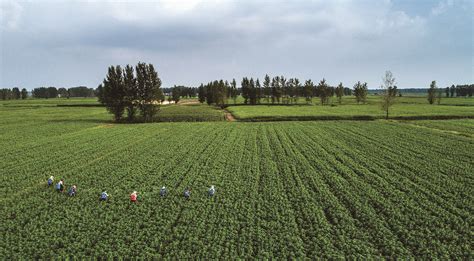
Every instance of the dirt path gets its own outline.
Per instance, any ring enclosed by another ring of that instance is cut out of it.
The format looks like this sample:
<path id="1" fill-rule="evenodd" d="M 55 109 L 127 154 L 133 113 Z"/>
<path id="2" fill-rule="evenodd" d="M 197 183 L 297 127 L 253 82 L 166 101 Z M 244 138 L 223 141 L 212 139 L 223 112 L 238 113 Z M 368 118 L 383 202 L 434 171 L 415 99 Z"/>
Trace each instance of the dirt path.
<path id="1" fill-rule="evenodd" d="M 236 121 L 235 117 L 226 109 L 224 109 L 225 117 L 227 121 L 231 122 Z"/>

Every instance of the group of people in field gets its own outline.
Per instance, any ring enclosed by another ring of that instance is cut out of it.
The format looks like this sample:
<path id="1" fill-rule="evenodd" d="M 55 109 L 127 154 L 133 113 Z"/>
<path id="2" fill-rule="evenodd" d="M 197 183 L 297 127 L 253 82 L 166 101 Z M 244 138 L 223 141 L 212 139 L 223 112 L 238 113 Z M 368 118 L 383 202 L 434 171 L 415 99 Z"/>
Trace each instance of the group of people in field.
<path id="1" fill-rule="evenodd" d="M 62 193 L 66 191 L 66 187 L 64 181 L 64 179 L 60 179 L 55 185 L 55 189 L 60 193 Z M 72 185 L 69 189 L 68 191 L 68 195 L 71 196 L 75 196 L 77 192 L 77 187 L 76 185 Z M 138 199 L 138 193 L 137 191 L 133 191 L 130 195 L 130 201 L 135 203 Z M 107 201 L 109 197 L 108 193 L 105 191 L 103 191 L 100 196 L 99 200 L 102 201 Z M 191 190 L 189 187 L 185 189 L 184 194 L 185 199 L 189 200 L 191 195 Z M 208 194 L 210 197 L 214 196 L 216 191 L 214 185 L 212 185 L 208 190 Z M 167 194 L 167 190 L 165 186 L 163 186 L 160 190 L 160 196 L 164 198 Z M 54 182 L 54 177 L 52 176 L 48 179 L 47 184 L 48 182 L 48 187 L 52 186 Z"/>
<path id="2" fill-rule="evenodd" d="M 60 193 L 64 193 L 66 191 L 66 187 L 64 181 L 64 179 L 60 179 L 59 182 L 56 183 L 55 186 L 56 191 Z M 72 185 L 67 192 L 69 196 L 75 196 L 77 191 L 77 187 L 76 185 Z M 49 179 L 48 177 L 48 187 L 52 186 L 54 182 L 54 177 L 52 176 L 51 175 Z"/>

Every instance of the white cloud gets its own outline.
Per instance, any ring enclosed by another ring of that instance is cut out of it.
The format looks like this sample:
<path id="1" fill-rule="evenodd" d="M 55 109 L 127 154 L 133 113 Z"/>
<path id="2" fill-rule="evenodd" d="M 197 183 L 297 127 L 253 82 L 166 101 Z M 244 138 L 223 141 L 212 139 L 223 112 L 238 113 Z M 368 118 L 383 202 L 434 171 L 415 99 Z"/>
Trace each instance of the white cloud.
<path id="1" fill-rule="evenodd" d="M 3 29 L 11 31 L 18 29 L 20 23 L 23 10 L 23 9 L 22 5 L 18 2 L 13 0 L 4 0 L 0 1 L 0 29 Z"/>
<path id="2" fill-rule="evenodd" d="M 431 14 L 435 16 L 440 15 L 446 12 L 449 8 L 453 6 L 454 2 L 453 0 L 440 0 L 437 5 L 431 9 Z"/>

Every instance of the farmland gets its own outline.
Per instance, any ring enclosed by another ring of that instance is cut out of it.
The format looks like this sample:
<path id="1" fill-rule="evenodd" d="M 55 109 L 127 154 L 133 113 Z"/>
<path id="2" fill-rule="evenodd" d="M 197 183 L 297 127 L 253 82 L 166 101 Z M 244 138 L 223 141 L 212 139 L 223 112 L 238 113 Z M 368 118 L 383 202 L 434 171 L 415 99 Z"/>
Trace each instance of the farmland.
<path id="1" fill-rule="evenodd" d="M 299 105 L 285 106 L 276 106 L 264 104 L 255 106 L 245 105 L 239 103 L 235 106 L 230 106 L 228 111 L 232 112 L 237 119 L 245 121 L 270 121 L 293 120 L 319 120 L 330 119 L 334 120 L 345 119 L 379 119 L 384 118 L 384 113 L 381 111 L 379 97 L 374 96 L 370 96 L 366 104 L 357 104 L 352 97 L 344 97 L 342 104 L 338 104 L 337 100 L 333 100 L 332 106 L 320 106 L 315 98 L 312 105 L 308 105 L 302 100 L 299 101 Z M 473 99 L 463 98 L 449 98 L 443 99 L 441 105 L 432 105 L 428 104 L 425 97 L 403 97 L 398 99 L 398 102 L 391 108 L 390 117 L 397 119 L 432 119 L 461 118 L 474 117 L 474 106 Z"/>
<path id="2" fill-rule="evenodd" d="M 112 124 L 104 108 L 72 106 L 56 107 L 54 101 L 27 101 L 0 105 L 0 153 L 2 222 L 0 226 L 3 238 L 0 244 L 0 257 L 52 258 L 60 256 L 126 256 L 217 259 L 246 258 L 308 258 L 365 257 L 472 258 L 472 231 L 474 211 L 474 160 L 473 120 L 427 121 L 396 122 L 390 121 L 237 122 L 189 122 L 145 124 Z M 72 199 L 46 187 L 46 179 L 51 175 L 65 179 L 66 185 L 78 184 L 78 195 Z M 222 111 L 199 107 L 186 109 L 211 117 L 221 118 Z M 130 204 L 128 195 L 133 189 L 139 192 L 139 204 Z M 179 108 L 170 106 L 162 109 L 163 114 L 180 114 Z M 205 188 L 216 184 L 217 195 L 209 199 Z M 103 189 L 111 195 L 107 203 L 97 201 Z M 191 200 L 183 200 L 182 193 L 187 186 L 192 188 Z M 159 187 L 168 186 L 169 195 L 163 199 L 159 195 Z M 448 106 L 452 108 L 468 108 L 464 106 Z"/>

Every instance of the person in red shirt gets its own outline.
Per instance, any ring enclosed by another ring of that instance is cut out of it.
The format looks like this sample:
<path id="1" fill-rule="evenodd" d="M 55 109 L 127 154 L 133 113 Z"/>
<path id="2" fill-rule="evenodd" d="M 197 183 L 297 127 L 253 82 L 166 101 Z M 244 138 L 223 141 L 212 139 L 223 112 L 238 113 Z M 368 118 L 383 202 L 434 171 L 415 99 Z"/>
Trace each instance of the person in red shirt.
<path id="1" fill-rule="evenodd" d="M 137 200 L 137 193 L 135 190 L 134 192 L 130 194 L 130 198 L 131 202 L 136 202 Z"/>

